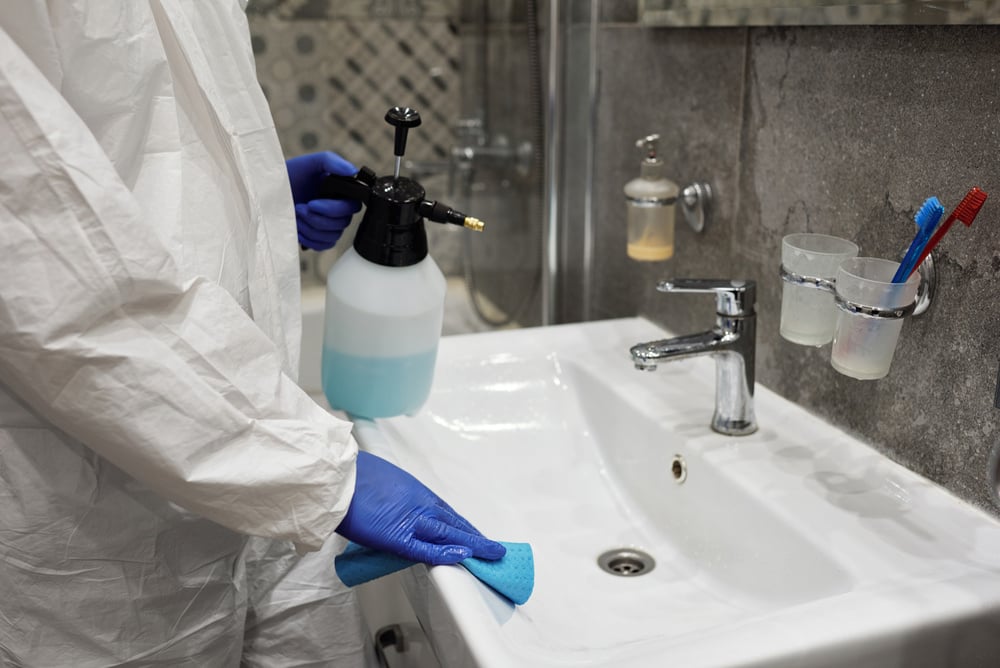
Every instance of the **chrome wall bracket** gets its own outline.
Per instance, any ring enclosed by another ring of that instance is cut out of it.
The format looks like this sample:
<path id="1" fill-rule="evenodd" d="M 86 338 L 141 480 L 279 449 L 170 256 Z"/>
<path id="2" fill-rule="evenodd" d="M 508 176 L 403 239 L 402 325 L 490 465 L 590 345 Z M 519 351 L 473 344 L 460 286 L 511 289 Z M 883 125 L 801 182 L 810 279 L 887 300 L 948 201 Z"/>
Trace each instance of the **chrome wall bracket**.
<path id="1" fill-rule="evenodd" d="M 927 311 L 932 301 L 936 288 L 936 283 L 937 277 L 935 268 L 933 251 L 927 255 L 923 262 L 918 266 L 917 271 L 921 278 L 914 307 L 913 315 L 918 316 Z"/>
<path id="2" fill-rule="evenodd" d="M 844 311 L 872 318 L 884 318 L 893 319 L 910 316 L 919 316 L 928 310 L 935 292 L 937 279 L 933 254 L 931 252 L 919 266 L 917 270 L 921 280 L 914 303 L 901 309 L 875 309 L 845 300 L 836 294 L 836 280 L 801 275 L 788 271 L 782 264 L 779 269 L 780 278 L 785 282 L 800 286 L 822 290 L 834 294 L 836 306 Z"/>
<path id="3" fill-rule="evenodd" d="M 699 233 L 703 232 L 706 223 L 711 209 L 713 194 L 711 186 L 705 182 L 696 182 L 683 188 L 678 203 L 685 219 L 694 232 Z"/>
<path id="4" fill-rule="evenodd" d="M 782 281 L 795 285 L 809 288 L 818 289 L 834 294 L 835 292 L 835 279 L 828 279 L 802 275 L 789 271 L 783 264 L 779 266 L 779 275 Z"/>
<path id="5" fill-rule="evenodd" d="M 834 293 L 834 300 L 836 307 L 850 314 L 872 319 L 901 319 L 913 314 L 915 312 L 916 302 L 912 303 L 907 306 L 893 309 L 880 308 L 863 305 L 845 299 L 838 294 Z"/>

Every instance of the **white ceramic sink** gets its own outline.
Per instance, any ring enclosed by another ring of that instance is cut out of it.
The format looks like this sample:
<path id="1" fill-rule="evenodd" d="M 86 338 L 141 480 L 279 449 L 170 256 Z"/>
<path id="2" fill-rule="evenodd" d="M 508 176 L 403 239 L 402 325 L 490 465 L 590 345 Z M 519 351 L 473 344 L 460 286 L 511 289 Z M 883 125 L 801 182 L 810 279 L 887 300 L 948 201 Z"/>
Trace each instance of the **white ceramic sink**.
<path id="1" fill-rule="evenodd" d="M 419 477 L 492 538 L 532 543 L 536 564 L 536 590 L 526 605 L 514 608 L 458 567 L 412 568 L 404 578 L 407 594 L 446 667 L 628 666 L 852 666 L 1000 666 L 1000 523 L 757 384 L 758 433 L 742 437 L 725 437 L 709 430 L 714 400 L 714 363 L 709 357 L 662 364 L 654 374 L 635 371 L 627 354 L 630 345 L 668 335 L 642 318 L 582 324 L 451 337 L 442 340 L 432 398 L 418 416 L 356 423 L 356 433 L 363 447 L 395 461 Z M 637 547 L 655 558 L 655 567 L 639 576 L 621 577 L 601 570 L 596 561 L 606 550 Z"/>

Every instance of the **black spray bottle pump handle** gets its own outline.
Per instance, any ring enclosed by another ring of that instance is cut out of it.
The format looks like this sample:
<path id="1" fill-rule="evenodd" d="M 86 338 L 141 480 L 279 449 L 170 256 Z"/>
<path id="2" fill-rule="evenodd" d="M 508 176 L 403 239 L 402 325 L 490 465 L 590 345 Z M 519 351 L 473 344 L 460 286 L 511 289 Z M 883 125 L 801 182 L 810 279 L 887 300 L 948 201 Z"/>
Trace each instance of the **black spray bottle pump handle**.
<path id="1" fill-rule="evenodd" d="M 393 178 L 399 178 L 401 161 L 405 151 L 408 132 L 410 128 L 418 127 L 421 123 L 421 119 L 417 111 L 408 107 L 395 106 L 389 109 L 384 118 L 386 122 L 395 127 L 394 144 L 394 154 L 395 158 Z"/>

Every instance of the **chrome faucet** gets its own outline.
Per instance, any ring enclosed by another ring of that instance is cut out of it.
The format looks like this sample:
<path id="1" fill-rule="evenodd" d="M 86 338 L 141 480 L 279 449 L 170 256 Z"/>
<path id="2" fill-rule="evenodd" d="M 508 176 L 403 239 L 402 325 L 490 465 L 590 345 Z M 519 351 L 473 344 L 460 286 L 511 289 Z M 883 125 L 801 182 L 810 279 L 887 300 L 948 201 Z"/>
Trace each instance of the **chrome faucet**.
<path id="1" fill-rule="evenodd" d="M 753 397 L 755 377 L 756 291 L 755 281 L 700 279 L 676 279 L 659 283 L 656 288 L 662 292 L 691 293 L 714 293 L 716 300 L 716 325 L 706 332 L 639 344 L 632 347 L 630 353 L 637 369 L 650 371 L 655 370 L 658 363 L 701 355 L 712 355 L 716 361 L 716 403 L 711 425 L 713 430 L 726 435 L 748 435 L 757 430 L 753 404 Z"/>

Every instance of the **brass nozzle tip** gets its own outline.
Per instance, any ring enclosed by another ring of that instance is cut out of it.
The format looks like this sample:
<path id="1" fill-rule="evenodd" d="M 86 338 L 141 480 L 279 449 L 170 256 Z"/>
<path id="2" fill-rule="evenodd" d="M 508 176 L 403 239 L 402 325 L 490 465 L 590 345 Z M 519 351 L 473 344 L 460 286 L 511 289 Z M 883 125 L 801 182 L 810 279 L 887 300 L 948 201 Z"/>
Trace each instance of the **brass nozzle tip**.
<path id="1" fill-rule="evenodd" d="M 481 232 L 484 230 L 485 226 L 484 222 L 476 218 L 470 217 L 466 217 L 464 221 L 464 227 L 468 228 L 474 231 Z"/>

